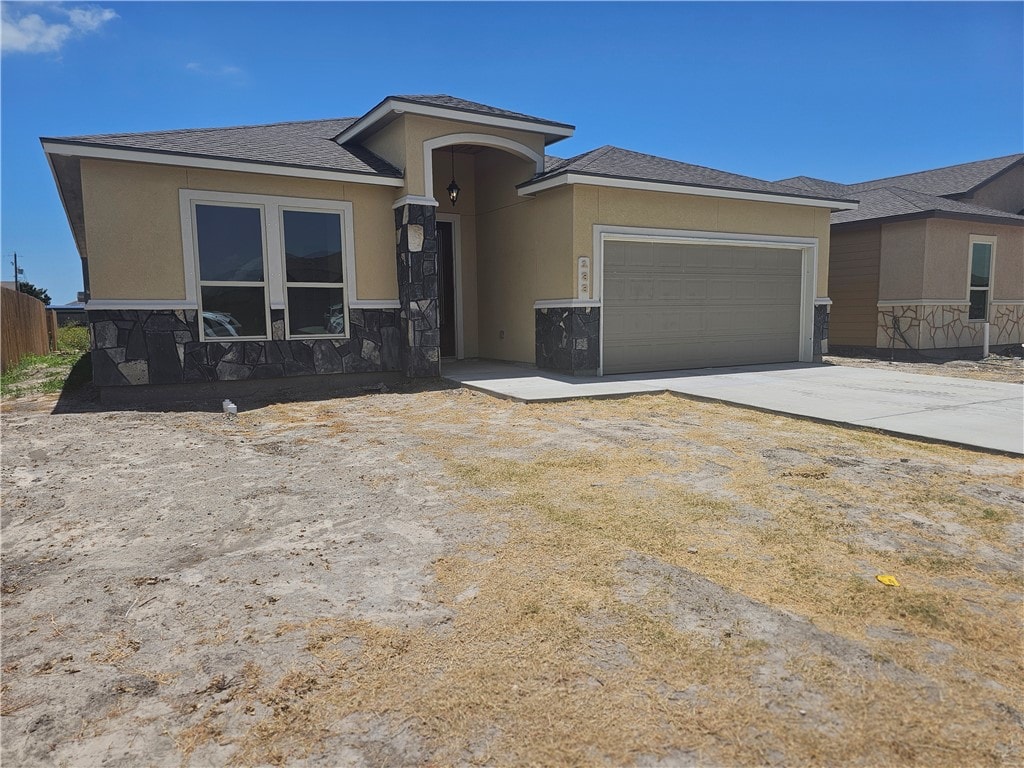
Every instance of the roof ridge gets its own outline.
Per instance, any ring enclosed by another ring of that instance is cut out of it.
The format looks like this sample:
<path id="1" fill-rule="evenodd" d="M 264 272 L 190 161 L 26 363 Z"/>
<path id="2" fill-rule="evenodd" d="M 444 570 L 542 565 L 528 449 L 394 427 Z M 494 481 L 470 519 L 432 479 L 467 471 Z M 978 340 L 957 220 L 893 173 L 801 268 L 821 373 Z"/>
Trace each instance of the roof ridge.
<path id="1" fill-rule="evenodd" d="M 353 120 L 358 119 L 353 117 L 337 117 L 306 120 L 281 121 L 270 123 L 262 123 L 226 126 L 214 126 L 198 128 L 165 129 L 153 131 L 125 132 L 90 134 L 79 134 L 74 136 L 50 137 L 56 139 L 67 139 L 87 137 L 94 138 L 120 136 L 157 136 L 171 134 L 189 134 L 254 129 L 252 128 L 267 128 L 293 125 L 336 122 L 344 120 Z"/>
<path id="2" fill-rule="evenodd" d="M 610 152 L 611 150 L 620 148 L 606 144 L 589 151 L 570 159 L 569 162 L 575 162 L 577 158 L 587 157 L 586 162 L 575 170 L 582 170 Z"/>
<path id="3" fill-rule="evenodd" d="M 938 196 L 930 195 L 899 187 L 893 186 L 891 187 L 881 187 L 875 188 L 875 191 L 879 190 L 883 190 L 898 197 L 906 202 L 922 211 L 929 210 L 922 207 L 919 201 L 914 200 L 901 193 L 908 193 L 912 195 L 917 195 L 931 198 L 935 200 L 941 199 Z"/>
<path id="4" fill-rule="evenodd" d="M 846 186 L 859 186 L 876 182 L 891 180 L 912 176 L 950 170 L 951 169 L 974 165 L 982 163 L 995 162 L 1002 160 L 1010 160 L 1012 157 L 1014 162 L 1024 159 L 1024 153 L 1012 153 L 1008 155 L 991 158 L 985 158 L 933 168 L 922 169 L 922 170 L 865 180 L 849 184 Z"/>

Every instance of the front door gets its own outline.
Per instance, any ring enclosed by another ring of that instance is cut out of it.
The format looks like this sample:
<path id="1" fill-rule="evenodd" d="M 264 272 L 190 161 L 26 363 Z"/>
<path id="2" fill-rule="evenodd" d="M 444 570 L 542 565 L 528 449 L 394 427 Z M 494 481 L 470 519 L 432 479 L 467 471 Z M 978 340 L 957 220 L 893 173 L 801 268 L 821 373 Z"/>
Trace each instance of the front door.
<path id="1" fill-rule="evenodd" d="M 456 338 L 455 275 L 454 242 L 454 227 L 451 221 L 437 221 L 436 226 L 438 261 L 439 295 L 440 351 L 441 357 L 455 357 L 457 353 Z"/>

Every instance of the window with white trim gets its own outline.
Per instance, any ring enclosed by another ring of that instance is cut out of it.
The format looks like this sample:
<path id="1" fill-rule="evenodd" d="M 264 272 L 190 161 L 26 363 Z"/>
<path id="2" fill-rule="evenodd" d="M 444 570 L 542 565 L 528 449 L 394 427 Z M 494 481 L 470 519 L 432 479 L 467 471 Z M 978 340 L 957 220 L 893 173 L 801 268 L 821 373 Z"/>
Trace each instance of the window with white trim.
<path id="1" fill-rule="evenodd" d="M 970 243 L 969 280 L 968 290 L 969 308 L 968 320 L 983 321 L 988 321 L 991 286 L 992 270 L 995 242 L 994 238 L 988 238 L 984 239 L 972 237 Z"/>
<path id="2" fill-rule="evenodd" d="M 347 320 L 344 285 L 343 221 L 339 213 L 310 210 L 281 209 L 282 235 L 284 243 L 286 294 L 286 319 L 288 336 L 342 336 L 346 334 Z"/>
<path id="3" fill-rule="evenodd" d="M 265 339 L 269 325 L 269 310 L 266 287 L 266 250 L 264 246 L 263 207 L 222 204 L 194 203 L 192 210 L 199 282 L 199 296 L 204 338 Z"/>
<path id="4" fill-rule="evenodd" d="M 187 280 L 194 274 L 201 321 L 201 340 L 209 341 L 269 339 L 271 309 L 284 310 L 285 338 L 345 338 L 348 334 L 349 281 L 354 279 L 353 237 L 351 223 L 352 204 L 347 202 L 181 190 L 182 221 Z"/>

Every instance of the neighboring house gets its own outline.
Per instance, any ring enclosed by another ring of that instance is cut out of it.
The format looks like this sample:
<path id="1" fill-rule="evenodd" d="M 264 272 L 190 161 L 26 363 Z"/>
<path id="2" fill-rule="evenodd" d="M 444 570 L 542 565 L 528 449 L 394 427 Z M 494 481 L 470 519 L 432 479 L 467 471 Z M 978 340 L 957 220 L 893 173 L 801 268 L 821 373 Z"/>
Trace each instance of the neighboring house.
<path id="1" fill-rule="evenodd" d="M 572 135 L 573 126 L 446 96 L 391 96 L 360 117 L 252 126 L 42 139 L 81 256 L 94 349 L 94 381 L 102 387 L 272 378 L 313 374 L 401 371 L 410 376 L 435 376 L 446 359 L 483 358 L 519 362 L 576 375 L 816 359 L 826 323 L 830 211 L 855 208 L 850 200 L 606 146 L 566 160 L 544 155 L 546 146 Z"/>
<path id="2" fill-rule="evenodd" d="M 832 345 L 951 350 L 982 346 L 984 324 L 989 324 L 991 346 L 1021 344 L 1024 309 L 1024 153 L 1003 157 L 848 185 L 805 177 L 796 177 L 779 182 L 807 192 L 859 200 L 860 207 L 832 214 L 829 291 L 833 304 L 830 315 L 829 341 Z"/>

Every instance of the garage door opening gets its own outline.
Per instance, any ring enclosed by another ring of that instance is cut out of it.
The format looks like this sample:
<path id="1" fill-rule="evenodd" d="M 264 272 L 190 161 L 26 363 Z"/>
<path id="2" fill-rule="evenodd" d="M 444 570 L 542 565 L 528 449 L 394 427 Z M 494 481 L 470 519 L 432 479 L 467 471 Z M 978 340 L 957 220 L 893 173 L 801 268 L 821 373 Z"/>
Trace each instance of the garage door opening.
<path id="1" fill-rule="evenodd" d="M 803 244 L 777 243 L 688 241 L 683 239 L 619 238 L 607 235 L 602 238 L 603 348 L 602 370 L 607 374 L 740 365 L 794 362 L 805 358 L 806 305 L 814 303 L 807 295 L 808 286 L 813 286 L 813 258 L 808 259 Z"/>

